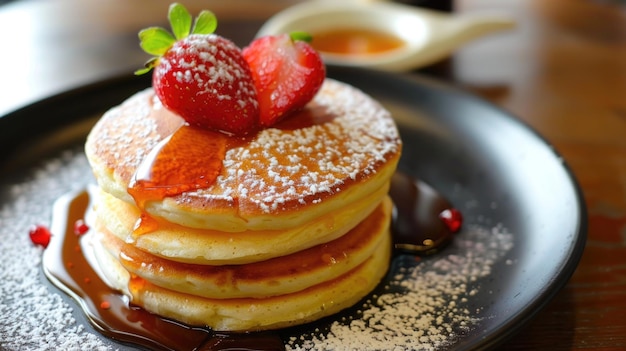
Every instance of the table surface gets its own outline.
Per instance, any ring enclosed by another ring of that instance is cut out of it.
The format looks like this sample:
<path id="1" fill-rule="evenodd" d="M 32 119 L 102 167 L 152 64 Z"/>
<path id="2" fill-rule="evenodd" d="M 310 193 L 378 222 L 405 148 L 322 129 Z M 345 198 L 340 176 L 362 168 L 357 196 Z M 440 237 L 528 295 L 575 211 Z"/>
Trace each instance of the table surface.
<path id="1" fill-rule="evenodd" d="M 486 37 L 463 46 L 449 58 L 419 72 L 450 82 L 486 99 L 523 120 L 545 137 L 563 157 L 574 173 L 583 191 L 589 215 L 588 240 L 580 265 L 569 282 L 534 320 L 518 334 L 504 344 L 502 349 L 626 349 L 626 195 L 626 3 L 613 0 L 457 0 L 454 5 L 456 13 L 492 9 L 511 11 L 518 23 L 515 30 Z M 164 21 L 164 11 L 170 1 L 156 0 L 39 0 L 23 0 L 0 6 L 0 38 L 3 45 L 0 61 L 0 115 L 55 93 L 135 69 L 145 61 L 146 55 L 138 48 L 136 34 L 139 29 Z M 236 42 L 245 42 L 254 34 L 259 24 L 278 10 L 293 3 L 289 0 L 262 1 L 250 0 L 225 1 L 209 0 L 184 2 L 192 12 L 209 7 L 237 33 Z"/>

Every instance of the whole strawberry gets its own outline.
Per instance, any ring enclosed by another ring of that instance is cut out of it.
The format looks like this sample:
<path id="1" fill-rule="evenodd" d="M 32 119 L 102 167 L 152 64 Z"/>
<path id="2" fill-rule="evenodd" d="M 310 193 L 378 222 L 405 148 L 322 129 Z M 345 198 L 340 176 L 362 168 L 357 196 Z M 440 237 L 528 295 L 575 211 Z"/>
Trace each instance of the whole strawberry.
<path id="1" fill-rule="evenodd" d="M 146 63 L 146 67 L 135 74 L 143 74 L 154 68 L 152 83 L 155 92 L 165 107 L 178 114 L 191 125 L 237 135 L 250 133 L 257 127 L 259 110 L 255 86 L 248 64 L 243 57 L 240 49 L 231 41 L 213 33 L 217 25 L 216 17 L 210 11 L 202 11 L 196 19 L 193 29 L 191 15 L 181 4 L 171 4 L 168 16 L 174 35 L 159 27 L 153 27 L 143 30 L 139 33 L 142 49 L 156 56 Z"/>
<path id="2" fill-rule="evenodd" d="M 279 121 L 290 113 L 303 107 L 311 100 L 321 87 L 326 75 L 325 66 L 319 53 L 308 44 L 312 37 L 302 33 L 292 33 L 273 36 L 267 36 L 256 39 L 247 47 L 243 49 L 243 55 L 250 66 L 256 87 L 260 111 L 259 121 L 262 126 L 270 126 Z"/>

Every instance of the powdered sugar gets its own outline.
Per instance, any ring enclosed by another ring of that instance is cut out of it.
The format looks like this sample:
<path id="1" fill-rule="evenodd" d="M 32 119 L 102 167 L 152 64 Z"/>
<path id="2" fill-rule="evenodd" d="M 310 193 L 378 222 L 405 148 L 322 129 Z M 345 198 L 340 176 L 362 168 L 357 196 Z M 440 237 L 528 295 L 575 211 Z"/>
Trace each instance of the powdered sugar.
<path id="1" fill-rule="evenodd" d="M 69 190 L 83 187 L 92 180 L 84 157 L 79 150 L 65 151 L 56 158 L 49 160 L 25 174 L 21 180 L 11 184 L 2 183 L 2 191 L 8 195 L 0 210 L 0 270 L 0 345 L 3 350 L 102 350 L 113 349 L 108 341 L 103 341 L 99 335 L 89 330 L 74 318 L 73 311 L 57 291 L 45 285 L 41 267 L 41 249 L 32 245 L 27 235 L 29 226 L 39 223 L 47 225 L 50 221 L 53 201 Z"/>
<path id="2" fill-rule="evenodd" d="M 237 168 L 254 169 L 259 172 L 253 175 L 247 174 L 235 180 L 229 179 L 217 179 L 226 183 L 235 182 L 244 186 L 253 197 L 246 197 L 250 201 L 271 211 L 290 201 L 296 201 L 318 196 L 325 193 L 332 193 L 348 180 L 356 180 L 358 176 L 363 177 L 376 172 L 388 157 L 398 152 L 400 145 L 397 130 L 389 113 L 374 101 L 354 88 L 332 80 L 327 80 L 312 104 L 312 109 L 323 108 L 326 115 L 339 116 L 328 123 L 317 124 L 291 131 L 272 128 L 264 130 L 244 149 L 233 149 L 226 157 L 237 161 Z"/>
<path id="3" fill-rule="evenodd" d="M 480 320 L 480 309 L 469 307 L 473 296 L 480 292 L 480 280 L 489 276 L 493 268 L 513 246 L 513 236 L 500 225 L 489 229 L 478 226 L 469 226 L 454 240 L 452 250 L 455 254 L 442 254 L 433 258 L 417 262 L 412 256 L 403 256 L 396 258 L 386 285 L 348 317 L 331 323 L 327 331 L 292 338 L 287 345 L 289 350 L 432 350 L 441 349 L 451 345 Z"/>

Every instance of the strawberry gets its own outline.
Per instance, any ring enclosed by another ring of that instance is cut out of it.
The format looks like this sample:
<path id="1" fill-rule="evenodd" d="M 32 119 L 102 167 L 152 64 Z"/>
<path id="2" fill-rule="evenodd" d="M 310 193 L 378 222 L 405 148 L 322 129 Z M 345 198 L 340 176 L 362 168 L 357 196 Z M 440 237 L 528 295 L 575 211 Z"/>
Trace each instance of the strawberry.
<path id="1" fill-rule="evenodd" d="M 271 126 L 292 112 L 304 107 L 315 95 L 321 87 L 326 75 L 325 67 L 319 53 L 308 44 L 309 36 L 304 36 L 299 33 L 270 36 L 266 36 L 256 39 L 243 49 L 243 56 L 250 66 L 256 88 L 260 110 L 259 121 L 262 126 Z"/>
<path id="2" fill-rule="evenodd" d="M 154 68 L 152 84 L 156 94 L 166 108 L 178 114 L 191 125 L 235 135 L 251 133 L 257 126 L 259 110 L 254 82 L 248 64 L 244 59 L 241 50 L 231 41 L 213 33 L 217 22 L 214 15 L 208 11 L 203 11 L 196 19 L 193 31 L 191 15 L 181 4 L 171 4 L 168 16 L 174 35 L 159 27 L 153 27 L 143 30 L 139 34 L 142 48 L 149 53 L 155 55 L 142 70 L 138 70 L 135 74 L 143 74 Z"/>
<path id="3" fill-rule="evenodd" d="M 231 41 L 216 35 L 199 35 L 195 34 L 177 42 L 163 55 L 153 73 L 153 88 L 165 107 L 181 115 L 187 122 L 193 125 L 234 134 L 245 134 L 254 129 L 258 116 L 258 106 L 254 84 L 247 64 L 244 60 L 239 49 Z"/>

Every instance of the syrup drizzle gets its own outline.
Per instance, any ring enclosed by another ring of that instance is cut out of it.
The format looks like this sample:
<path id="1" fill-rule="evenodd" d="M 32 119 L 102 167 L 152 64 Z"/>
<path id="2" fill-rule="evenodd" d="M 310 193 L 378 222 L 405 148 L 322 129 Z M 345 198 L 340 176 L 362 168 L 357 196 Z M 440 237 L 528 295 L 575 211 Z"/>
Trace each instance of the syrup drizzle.
<path id="1" fill-rule="evenodd" d="M 44 253 L 43 261 L 44 271 L 50 281 L 77 301 L 94 327 L 103 334 L 116 340 L 152 349 L 190 351 L 237 350 L 248 351 L 280 351 L 285 349 L 284 342 L 277 332 L 227 333 L 213 331 L 207 328 L 189 326 L 150 313 L 129 303 L 127 298 L 104 283 L 90 265 L 81 249 L 80 237 L 74 233 L 74 223 L 85 218 L 92 198 L 89 190 L 63 196 L 55 203 L 52 230 L 55 236 Z M 455 209 L 444 198 L 428 185 L 406 174 L 398 172 L 393 177 L 390 193 L 396 205 L 392 226 L 394 245 L 399 253 L 425 254 L 435 252 L 452 239 L 454 227 L 447 225 L 440 215 L 443 211 Z M 460 225 L 460 221 L 453 224 Z"/>
<path id="2" fill-rule="evenodd" d="M 166 197 L 178 195 L 185 192 L 210 187 L 214 182 L 220 172 L 230 138 L 224 134 L 186 125 L 182 126 L 154 147 L 137 169 L 128 187 L 128 191 L 143 214 L 135 226 L 134 234 L 138 235 L 155 230 L 158 223 L 145 212 L 146 203 L 153 200 L 161 200 Z"/>

